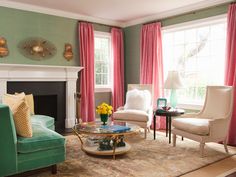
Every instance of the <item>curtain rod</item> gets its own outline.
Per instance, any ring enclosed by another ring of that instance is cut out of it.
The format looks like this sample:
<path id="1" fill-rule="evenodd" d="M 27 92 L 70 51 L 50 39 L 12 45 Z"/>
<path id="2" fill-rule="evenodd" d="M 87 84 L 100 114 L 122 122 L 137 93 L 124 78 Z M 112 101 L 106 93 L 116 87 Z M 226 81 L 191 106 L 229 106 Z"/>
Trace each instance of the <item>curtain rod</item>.
<path id="1" fill-rule="evenodd" d="M 78 20 L 78 22 L 83 22 L 90 23 L 102 26 L 106 26 L 112 28 L 112 27 L 122 29 L 122 28 L 117 26 L 109 25 L 104 24 L 95 22 L 91 22 L 83 20 Z"/>
<path id="2" fill-rule="evenodd" d="M 178 17 L 185 15 L 192 14 L 196 14 L 198 11 L 210 9 L 216 7 L 218 7 L 224 5 L 234 4 L 236 1 L 236 0 L 233 0 L 235 1 L 220 4 L 213 6 L 200 9 L 191 11 L 189 12 L 184 13 L 176 15 L 175 15 L 168 17 L 162 18 L 155 20 L 144 23 L 142 24 L 144 25 L 153 23 L 158 22 L 160 22 L 164 20 L 173 18 Z"/>

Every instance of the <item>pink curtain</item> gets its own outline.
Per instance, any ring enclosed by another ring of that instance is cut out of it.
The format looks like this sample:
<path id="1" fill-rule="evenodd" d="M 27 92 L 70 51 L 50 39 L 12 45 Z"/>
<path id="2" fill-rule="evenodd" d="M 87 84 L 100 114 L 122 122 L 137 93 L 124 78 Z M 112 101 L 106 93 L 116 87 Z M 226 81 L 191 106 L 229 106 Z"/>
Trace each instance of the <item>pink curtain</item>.
<path id="1" fill-rule="evenodd" d="M 158 21 L 157 23 L 147 24 L 142 26 L 141 37 L 141 52 L 140 57 L 141 55 L 140 64 L 140 83 L 143 84 L 152 84 L 154 93 L 153 98 L 153 106 L 156 107 L 156 102 L 158 98 L 163 96 L 163 69 L 162 48 L 162 40 L 161 29 L 161 25 Z M 165 125 L 166 123 L 164 118 L 157 117 L 157 126 L 155 126 L 159 129 L 165 129 Z"/>
<path id="2" fill-rule="evenodd" d="M 116 111 L 117 108 L 124 105 L 124 54 L 123 37 L 123 33 L 122 29 L 114 28 L 112 28 L 111 31 L 112 50 L 113 56 L 113 63 L 114 61 L 113 68 L 113 73 L 114 71 L 113 77 L 114 75 L 113 82 L 112 99 L 112 103 L 114 111 Z"/>
<path id="3" fill-rule="evenodd" d="M 227 85 L 236 87 L 236 4 L 231 4 L 229 7 L 227 19 L 227 30 L 226 59 L 225 78 L 225 84 Z M 234 91 L 234 104 L 231 122 L 230 125 L 228 139 L 228 144 L 236 146 L 236 109 L 235 105 L 236 101 L 236 88 Z"/>
<path id="4" fill-rule="evenodd" d="M 82 120 L 83 122 L 87 122 L 94 121 L 95 119 L 95 114 L 94 93 L 94 43 L 94 32 L 93 25 L 89 23 L 83 22 L 79 22 L 78 26 L 79 38 L 79 42 L 80 62 L 82 67 L 84 67 L 84 68 L 81 72 L 80 88 L 81 94 L 81 114 Z"/>

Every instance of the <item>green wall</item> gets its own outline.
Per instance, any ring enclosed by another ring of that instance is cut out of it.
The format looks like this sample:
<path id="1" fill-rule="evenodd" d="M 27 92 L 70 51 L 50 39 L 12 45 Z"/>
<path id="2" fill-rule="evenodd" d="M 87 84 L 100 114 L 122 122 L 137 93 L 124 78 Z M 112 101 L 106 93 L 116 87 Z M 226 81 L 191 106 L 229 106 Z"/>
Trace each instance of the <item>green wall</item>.
<path id="1" fill-rule="evenodd" d="M 124 42 L 125 50 L 125 84 L 127 87 L 127 84 L 138 84 L 139 82 L 140 64 L 140 52 L 139 47 L 140 49 L 140 35 L 141 25 L 136 25 L 124 29 L 125 43 Z"/>
<path id="2" fill-rule="evenodd" d="M 142 25 L 143 24 L 138 24 L 140 25 L 136 25 L 128 27 L 124 29 L 125 39 L 125 79 L 126 87 L 127 85 L 128 84 L 138 84 L 139 82 L 140 68 L 140 33 Z M 214 7 L 213 7 L 206 9 L 199 10 L 195 12 L 188 13 L 172 17 L 164 19 L 156 20 L 154 21 L 160 21 L 163 27 L 176 24 L 190 21 L 205 18 L 223 14 L 227 13 L 228 5 L 229 4 L 224 4 Z"/>
<path id="3" fill-rule="evenodd" d="M 0 36 L 4 37 L 7 41 L 9 52 L 9 56 L 0 59 L 0 63 L 8 63 L 25 64 L 48 65 L 78 66 L 79 66 L 78 48 L 77 31 L 77 20 L 49 15 L 26 11 L 13 9 L 4 7 L 0 7 Z M 20 54 L 17 46 L 20 41 L 25 39 L 29 37 L 41 37 L 52 42 L 57 48 L 57 53 L 52 58 L 45 60 L 41 61 L 37 61 L 29 59 Z M 73 48 L 74 57 L 71 61 L 67 61 L 63 56 L 64 48 L 64 43 L 68 43 L 72 44 Z M 110 31 L 110 27 L 98 24 L 94 24 L 95 30 L 105 32 Z"/>
<path id="4" fill-rule="evenodd" d="M 0 59 L 0 63 L 8 63 L 27 64 L 50 65 L 78 66 L 79 62 L 77 49 L 76 30 L 76 21 L 72 19 L 63 18 L 54 16 L 37 13 L 18 10 L 2 7 L 0 7 L 0 25 L 1 23 L 0 31 L 0 35 L 7 39 L 7 42 L 9 50 L 9 55 L 6 57 Z M 46 60 L 40 61 L 35 61 L 27 58 L 20 54 L 17 46 L 20 41 L 25 39 L 29 37 L 41 37 L 52 42 L 57 48 L 57 53 L 51 58 Z M 73 47 L 74 58 L 70 61 L 65 60 L 63 56 L 64 46 L 65 43 L 71 43 Z"/>
<path id="5" fill-rule="evenodd" d="M 0 59 L 0 63 L 22 64 L 45 65 L 77 66 L 79 66 L 78 40 L 77 35 L 77 20 L 49 15 L 8 8 L 0 7 L 0 36 L 4 37 L 7 41 L 9 52 L 9 56 Z M 41 37 L 50 41 L 56 46 L 57 50 L 56 55 L 49 59 L 41 61 L 35 61 L 27 58 L 20 54 L 17 46 L 20 41 L 25 39 L 29 37 Z M 102 102 L 111 103 L 111 93 L 109 92 L 107 93 L 95 93 L 95 98 L 96 106 Z M 64 48 L 64 43 L 71 43 L 73 47 L 74 58 L 70 61 L 65 60 L 63 56 Z M 111 30 L 109 26 L 99 24 L 95 23 L 93 28 L 97 31 L 108 32 Z"/>
<path id="6" fill-rule="evenodd" d="M 219 15 L 227 13 L 228 5 L 230 4 L 226 3 L 228 4 L 224 4 L 217 6 L 205 9 L 200 10 L 193 12 L 180 15 L 164 19 L 161 20 L 161 21 L 163 27 L 166 26 L 172 25 L 185 22 L 196 20 L 205 18 Z"/>

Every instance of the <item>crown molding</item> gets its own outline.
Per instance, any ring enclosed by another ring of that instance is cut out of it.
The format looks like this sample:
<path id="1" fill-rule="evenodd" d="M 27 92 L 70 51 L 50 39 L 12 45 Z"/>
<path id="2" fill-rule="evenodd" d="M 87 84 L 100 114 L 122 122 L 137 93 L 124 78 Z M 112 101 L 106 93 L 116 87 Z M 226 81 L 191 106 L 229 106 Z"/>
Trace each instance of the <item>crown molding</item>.
<path id="1" fill-rule="evenodd" d="M 172 25 L 165 26 L 161 28 L 164 31 L 168 31 L 168 32 L 172 31 L 176 31 L 185 29 L 191 27 L 200 27 L 204 25 L 211 24 L 213 24 L 221 22 L 224 23 L 222 22 L 227 22 L 227 14 L 222 14 L 220 15 L 214 16 L 201 19 L 199 19 L 191 21 L 180 23 Z"/>
<path id="2" fill-rule="evenodd" d="M 123 23 L 118 22 L 113 20 L 109 20 L 83 15 L 76 13 L 67 12 L 67 11 L 58 10 L 50 8 L 42 7 L 34 5 L 24 4 L 25 3 L 14 2 L 6 0 L 0 0 L 0 6 L 5 7 L 21 10 L 40 13 L 45 14 L 51 15 L 68 18 L 79 20 L 92 22 L 107 25 L 121 27 L 123 27 Z"/>
<path id="3" fill-rule="evenodd" d="M 205 1 L 201 2 L 203 3 L 198 3 L 186 6 L 179 8 L 174 9 L 169 11 L 167 11 L 150 16 L 129 21 L 125 23 L 124 22 L 122 27 L 127 27 L 135 25 L 149 22 L 154 21 L 156 20 L 170 17 L 182 14 L 194 11 L 201 9 L 207 8 L 219 5 L 221 4 L 233 2 L 235 0 L 209 0 Z"/>
<path id="4" fill-rule="evenodd" d="M 233 2 L 235 0 L 212 0 L 202 1 L 201 3 L 197 3 L 179 8 L 163 12 L 157 14 L 134 20 L 132 20 L 125 22 L 121 22 L 112 20 L 108 20 L 100 18 L 93 17 L 70 12 L 43 7 L 16 2 L 14 2 L 7 0 L 0 0 L 0 6 L 5 7 L 34 12 L 62 17 L 91 22 L 107 25 L 121 27 L 123 28 L 139 24 L 145 23 L 156 20 L 166 18 L 185 13 L 218 5 L 220 4 Z"/>

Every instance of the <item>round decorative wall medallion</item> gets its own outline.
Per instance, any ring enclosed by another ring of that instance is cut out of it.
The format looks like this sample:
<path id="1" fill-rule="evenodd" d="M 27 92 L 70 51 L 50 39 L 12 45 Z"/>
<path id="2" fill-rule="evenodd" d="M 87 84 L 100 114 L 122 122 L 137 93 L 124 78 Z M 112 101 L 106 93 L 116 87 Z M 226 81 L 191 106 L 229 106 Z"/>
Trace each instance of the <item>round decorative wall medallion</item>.
<path id="1" fill-rule="evenodd" d="M 26 57 L 32 59 L 32 60 L 36 60 L 38 61 L 48 59 L 54 56 L 55 55 L 57 50 L 56 49 L 55 45 L 49 41 L 39 37 L 32 37 L 21 41 L 18 46 L 20 53 Z"/>

